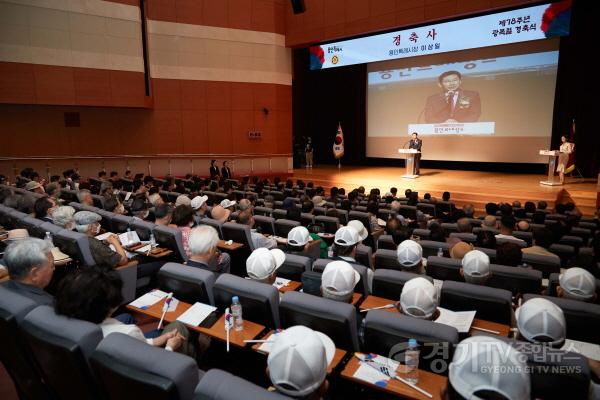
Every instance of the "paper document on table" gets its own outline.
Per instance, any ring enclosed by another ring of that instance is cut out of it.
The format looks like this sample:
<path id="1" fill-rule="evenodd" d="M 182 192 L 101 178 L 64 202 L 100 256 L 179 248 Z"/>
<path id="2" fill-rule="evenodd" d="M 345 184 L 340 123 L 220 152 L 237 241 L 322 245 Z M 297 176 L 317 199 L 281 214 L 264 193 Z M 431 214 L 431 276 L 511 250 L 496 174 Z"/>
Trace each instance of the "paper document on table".
<path id="1" fill-rule="evenodd" d="M 434 322 L 451 326 L 456 328 L 458 332 L 463 333 L 468 333 L 475 317 L 476 311 L 467 311 L 457 312 L 451 311 L 440 307 L 436 308 L 441 312 L 439 316 Z"/>
<path id="2" fill-rule="evenodd" d="M 135 250 L 136 253 L 145 254 L 151 250 L 152 248 L 153 247 L 149 244 Z"/>
<path id="3" fill-rule="evenodd" d="M 393 360 L 386 357 L 374 354 L 367 354 L 355 353 L 356 357 L 360 359 L 360 366 L 354 374 L 354 377 L 375 385 L 382 386 L 386 386 L 390 378 L 394 377 L 399 366 L 399 362 Z"/>
<path id="4" fill-rule="evenodd" d="M 122 245 L 122 246 L 126 247 L 137 243 L 140 243 L 141 241 L 136 231 L 130 231 L 119 234 L 119 239 Z"/>
<path id="5" fill-rule="evenodd" d="M 95 236 L 96 239 L 102 241 L 106 240 L 111 234 L 112 236 L 112 232 L 105 232 L 105 233 Z"/>
<path id="6" fill-rule="evenodd" d="M 369 383 L 379 386 L 386 386 L 391 378 L 371 367 L 362 363 L 353 375 L 356 378 Z"/>
<path id="7" fill-rule="evenodd" d="M 288 285 L 291 281 L 291 280 L 277 277 L 274 283 L 273 284 L 278 290 Z"/>
<path id="8" fill-rule="evenodd" d="M 585 356 L 586 357 L 600 362 L 600 345 L 596 344 L 579 341 L 574 340 L 566 339 L 564 344 L 561 350 L 575 352 Z"/>
<path id="9" fill-rule="evenodd" d="M 210 314 L 216 310 L 216 307 L 197 302 L 188 309 L 188 310 L 178 317 L 177 320 L 183 323 L 194 326 L 199 326 Z"/>
<path id="10" fill-rule="evenodd" d="M 154 290 L 148 293 L 147 293 L 130 303 L 131 306 L 142 309 L 147 308 L 155 304 L 164 298 L 169 294 L 160 290 Z"/>
<path id="11" fill-rule="evenodd" d="M 270 353 L 271 349 L 272 349 L 273 343 L 276 339 L 276 336 L 284 330 L 278 329 L 271 334 L 267 337 L 263 338 L 267 341 L 272 343 L 266 343 L 268 342 L 263 343 L 259 346 L 258 350 L 264 353 Z"/>

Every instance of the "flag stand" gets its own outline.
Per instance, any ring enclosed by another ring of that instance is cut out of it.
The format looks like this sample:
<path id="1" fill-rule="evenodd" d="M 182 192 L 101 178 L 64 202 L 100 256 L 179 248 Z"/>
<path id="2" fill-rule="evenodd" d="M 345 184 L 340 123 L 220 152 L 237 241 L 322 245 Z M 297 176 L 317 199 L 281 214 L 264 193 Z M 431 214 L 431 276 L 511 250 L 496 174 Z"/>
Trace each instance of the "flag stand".
<path id="1" fill-rule="evenodd" d="M 338 159 L 338 169 L 341 169 L 341 159 Z"/>

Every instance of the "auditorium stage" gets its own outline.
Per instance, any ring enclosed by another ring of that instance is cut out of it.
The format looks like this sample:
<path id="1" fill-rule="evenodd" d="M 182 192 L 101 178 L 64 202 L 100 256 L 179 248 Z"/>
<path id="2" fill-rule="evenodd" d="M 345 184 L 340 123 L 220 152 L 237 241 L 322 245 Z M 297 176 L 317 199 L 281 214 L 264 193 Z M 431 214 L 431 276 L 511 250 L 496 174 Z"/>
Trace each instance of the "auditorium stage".
<path id="1" fill-rule="evenodd" d="M 344 187 L 348 191 L 362 185 L 368 191 L 372 188 L 379 188 L 382 195 L 394 186 L 402 193 L 408 188 L 418 191 L 420 196 L 427 192 L 441 200 L 442 191 L 451 191 L 451 200 L 460 205 L 471 202 L 479 211 L 483 210 L 485 203 L 490 202 L 534 201 L 546 200 L 551 208 L 557 200 L 571 197 L 584 215 L 593 215 L 597 196 L 595 179 L 582 179 L 566 178 L 565 186 L 540 186 L 539 181 L 544 179 L 545 175 L 529 174 L 522 174 L 434 169 L 421 169 L 421 176 L 416 179 L 405 179 L 401 178 L 405 171 L 404 167 L 362 167 L 342 166 L 340 170 L 335 166 L 326 165 L 309 169 L 303 168 L 294 169 L 293 179 L 301 179 L 307 182 L 312 181 L 317 186 L 322 186 L 327 189 L 333 186 Z"/>

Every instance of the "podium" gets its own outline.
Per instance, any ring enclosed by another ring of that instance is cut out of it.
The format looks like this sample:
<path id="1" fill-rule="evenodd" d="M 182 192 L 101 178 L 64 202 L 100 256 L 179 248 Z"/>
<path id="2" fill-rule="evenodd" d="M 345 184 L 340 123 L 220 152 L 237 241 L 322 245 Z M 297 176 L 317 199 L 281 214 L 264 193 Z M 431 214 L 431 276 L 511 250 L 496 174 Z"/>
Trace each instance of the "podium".
<path id="1" fill-rule="evenodd" d="M 557 158 L 560 154 L 560 151 L 552 150 L 539 150 L 539 154 L 543 156 L 548 156 L 548 173 L 547 180 L 543 181 L 540 181 L 540 184 L 545 185 L 552 186 L 561 185 L 561 183 L 555 180 L 555 176 L 556 162 Z"/>
<path id="2" fill-rule="evenodd" d="M 402 175 L 402 178 L 409 179 L 415 179 L 420 175 L 416 175 L 414 169 L 414 164 L 416 154 L 420 154 L 420 151 L 413 149 L 406 149 L 400 148 L 402 149 L 398 149 L 398 153 L 406 155 L 406 171 L 405 175 Z"/>

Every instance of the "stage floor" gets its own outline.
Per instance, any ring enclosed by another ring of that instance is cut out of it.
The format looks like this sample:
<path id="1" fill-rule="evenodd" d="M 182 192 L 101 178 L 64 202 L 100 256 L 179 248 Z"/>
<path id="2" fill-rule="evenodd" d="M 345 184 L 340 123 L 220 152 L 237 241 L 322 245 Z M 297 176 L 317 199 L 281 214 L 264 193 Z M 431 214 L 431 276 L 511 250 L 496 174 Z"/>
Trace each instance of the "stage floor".
<path id="1" fill-rule="evenodd" d="M 482 210 L 486 202 L 534 201 L 545 200 L 552 206 L 558 199 L 571 198 L 585 215 L 593 215 L 595 208 L 597 193 L 595 180 L 567 178 L 564 186 L 546 186 L 538 183 L 545 179 L 544 175 L 433 169 L 421 169 L 421 176 L 415 179 L 403 179 L 404 168 L 396 167 L 361 167 L 343 166 L 339 169 L 335 166 L 318 166 L 320 167 L 294 169 L 293 179 L 301 179 L 307 182 L 312 181 L 317 186 L 322 186 L 328 189 L 333 186 L 344 187 L 347 192 L 361 185 L 365 187 L 367 192 L 372 188 L 379 188 L 382 195 L 392 187 L 397 187 L 401 194 L 408 188 L 418 191 L 420 196 L 427 192 L 439 199 L 444 191 L 451 191 L 451 200 L 460 205 L 471 202 L 478 210 Z"/>

